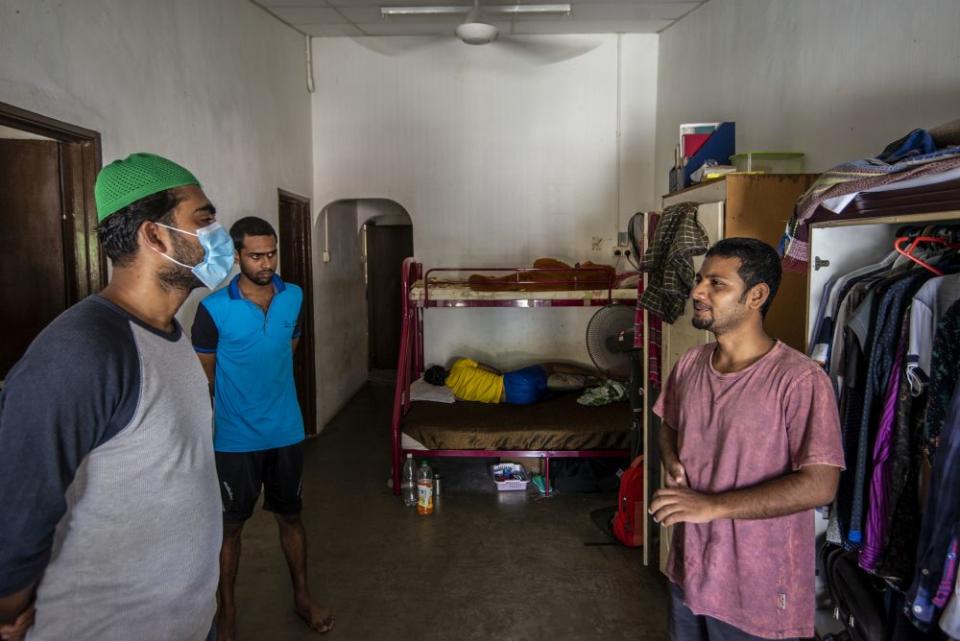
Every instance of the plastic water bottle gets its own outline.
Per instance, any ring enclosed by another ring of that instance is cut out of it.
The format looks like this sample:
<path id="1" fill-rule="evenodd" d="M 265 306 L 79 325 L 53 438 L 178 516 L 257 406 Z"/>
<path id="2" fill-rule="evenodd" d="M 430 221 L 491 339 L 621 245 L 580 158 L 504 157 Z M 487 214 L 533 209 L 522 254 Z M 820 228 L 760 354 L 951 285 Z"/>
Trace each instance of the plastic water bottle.
<path id="1" fill-rule="evenodd" d="M 418 472 L 417 481 L 417 512 L 421 515 L 428 515 L 433 513 L 434 509 L 433 484 L 433 476 L 431 468 L 424 460 Z"/>
<path id="2" fill-rule="evenodd" d="M 407 507 L 414 507 L 417 503 L 417 495 L 416 472 L 415 465 L 412 456 L 412 454 L 408 453 L 402 469 L 401 483 L 401 487 L 404 504 Z"/>

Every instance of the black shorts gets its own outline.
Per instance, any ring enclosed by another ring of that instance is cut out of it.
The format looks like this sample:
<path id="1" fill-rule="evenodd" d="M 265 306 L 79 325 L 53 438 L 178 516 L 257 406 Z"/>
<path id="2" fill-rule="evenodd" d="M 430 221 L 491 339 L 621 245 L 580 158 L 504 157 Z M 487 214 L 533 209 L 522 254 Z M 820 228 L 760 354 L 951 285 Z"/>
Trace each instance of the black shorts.
<path id="1" fill-rule="evenodd" d="M 302 442 L 286 447 L 244 453 L 215 452 L 216 464 L 222 498 L 224 523 L 240 524 L 250 518 L 256 505 L 262 484 L 265 496 L 262 508 L 277 514 L 297 514 L 302 510 L 301 489 L 303 463 Z"/>

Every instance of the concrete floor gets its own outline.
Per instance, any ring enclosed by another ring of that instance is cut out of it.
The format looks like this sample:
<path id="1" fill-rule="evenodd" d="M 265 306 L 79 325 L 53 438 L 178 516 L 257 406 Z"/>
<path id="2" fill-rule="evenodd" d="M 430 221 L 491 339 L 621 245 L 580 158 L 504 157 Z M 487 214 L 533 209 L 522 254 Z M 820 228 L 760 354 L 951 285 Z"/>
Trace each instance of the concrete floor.
<path id="1" fill-rule="evenodd" d="M 385 487 L 389 474 L 389 418 L 393 387 L 380 380 L 367 384 L 319 437 L 306 442 L 303 514 L 309 541 L 311 586 L 318 601 L 335 609 L 338 624 L 329 637 L 343 640 L 438 641 L 465 640 L 637 641 L 666 639 L 666 590 L 659 572 L 643 567 L 640 549 L 583 545 L 605 539 L 589 518 L 589 511 L 616 502 L 615 495 L 571 494 L 547 498 L 444 491 L 434 515 L 421 518 Z M 316 638 L 293 613 L 289 580 L 272 516 L 259 510 L 245 529 L 237 589 L 239 638 L 278 641 Z"/>

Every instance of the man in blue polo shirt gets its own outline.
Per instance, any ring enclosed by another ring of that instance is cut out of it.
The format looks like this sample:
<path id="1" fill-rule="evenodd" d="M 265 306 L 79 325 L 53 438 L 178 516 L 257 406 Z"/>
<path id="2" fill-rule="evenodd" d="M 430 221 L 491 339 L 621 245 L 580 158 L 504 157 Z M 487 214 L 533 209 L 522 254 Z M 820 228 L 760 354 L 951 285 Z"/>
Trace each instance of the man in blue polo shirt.
<path id="1" fill-rule="evenodd" d="M 192 330 L 192 341 L 213 389 L 215 425 L 214 447 L 223 505 L 224 535 L 220 558 L 221 572 L 217 624 L 219 641 L 234 640 L 236 615 L 234 587 L 239 564 L 243 523 L 252 515 L 262 485 L 265 493 L 264 509 L 273 512 L 279 526 L 280 540 L 293 581 L 295 610 L 315 632 L 328 632 L 335 622 L 330 611 L 316 604 L 309 593 L 306 569 L 306 536 L 300 516 L 304 428 L 294 382 L 292 357 L 300 335 L 302 295 L 300 287 L 282 281 L 275 273 L 277 265 L 277 236 L 270 223 L 259 218 L 247 216 L 230 227 L 240 273 L 227 286 L 204 299 L 198 309 Z"/>

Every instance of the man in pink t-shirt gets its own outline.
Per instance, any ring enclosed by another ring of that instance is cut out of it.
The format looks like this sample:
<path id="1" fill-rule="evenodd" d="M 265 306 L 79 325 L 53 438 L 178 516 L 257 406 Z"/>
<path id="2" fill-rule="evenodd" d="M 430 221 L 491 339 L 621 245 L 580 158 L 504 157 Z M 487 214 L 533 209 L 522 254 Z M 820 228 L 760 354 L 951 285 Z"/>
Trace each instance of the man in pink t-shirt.
<path id="1" fill-rule="evenodd" d="M 713 332 L 717 342 L 691 349 L 677 362 L 653 410 L 663 419 L 659 441 L 667 488 L 657 491 L 649 509 L 658 523 L 675 526 L 666 572 L 671 582 L 670 641 L 702 641 L 812 637 L 814 632 L 814 508 L 833 500 L 843 462 L 838 411 L 829 378 L 811 359 L 765 334 L 762 320 L 780 284 L 780 259 L 773 248 L 756 239 L 730 238 L 710 248 L 692 290 L 693 326 Z"/>

